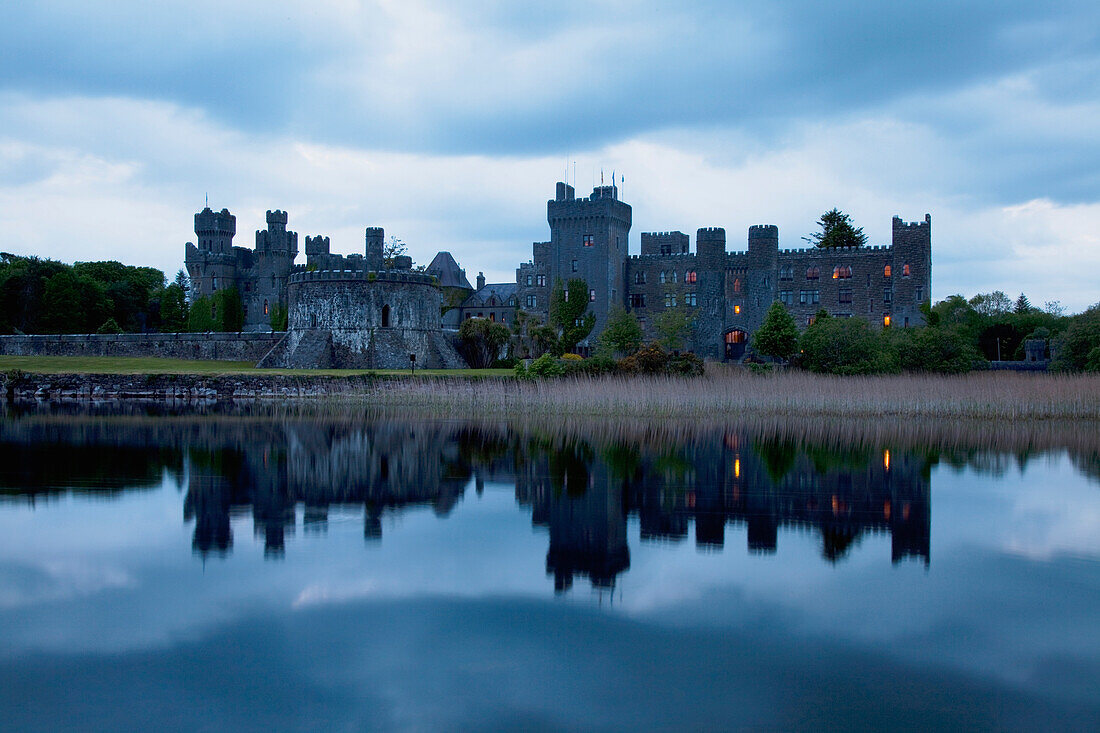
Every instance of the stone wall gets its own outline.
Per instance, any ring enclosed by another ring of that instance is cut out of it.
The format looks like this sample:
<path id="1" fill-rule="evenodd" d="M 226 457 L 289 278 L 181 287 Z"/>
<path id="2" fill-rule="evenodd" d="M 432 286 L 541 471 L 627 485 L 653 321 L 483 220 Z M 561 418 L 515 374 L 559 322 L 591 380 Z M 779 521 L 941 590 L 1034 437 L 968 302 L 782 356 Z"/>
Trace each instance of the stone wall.
<path id="1" fill-rule="evenodd" d="M 119 357 L 156 357 L 185 359 L 257 362 L 284 337 L 284 333 L 165 333 L 161 334 L 77 334 L 18 336 L 0 336 L 0 355 L 17 356 L 96 356 Z"/>

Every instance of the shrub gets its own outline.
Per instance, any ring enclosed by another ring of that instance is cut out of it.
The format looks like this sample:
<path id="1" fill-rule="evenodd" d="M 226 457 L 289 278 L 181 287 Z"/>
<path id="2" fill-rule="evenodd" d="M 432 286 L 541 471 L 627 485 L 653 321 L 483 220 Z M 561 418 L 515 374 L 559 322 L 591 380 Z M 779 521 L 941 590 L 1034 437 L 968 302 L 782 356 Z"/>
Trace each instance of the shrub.
<path id="1" fill-rule="evenodd" d="M 119 334 L 123 333 L 123 329 L 119 325 L 113 317 L 107 319 L 96 331 L 97 334 Z"/>
<path id="2" fill-rule="evenodd" d="M 667 372 L 669 355 L 656 343 L 651 343 L 630 356 L 626 357 L 619 362 L 619 370 L 627 374 L 648 375 L 663 374 Z"/>
<path id="3" fill-rule="evenodd" d="M 583 361 L 583 357 L 577 354 L 573 353 L 566 353 L 561 356 L 562 360 L 573 361 Z"/>
<path id="4" fill-rule="evenodd" d="M 565 373 L 565 366 L 556 358 L 550 354 L 545 354 L 533 361 L 526 371 L 532 377 L 538 377 L 542 378 L 563 376 Z"/>
<path id="5" fill-rule="evenodd" d="M 668 374 L 687 376 L 702 376 L 704 372 L 704 364 L 702 359 L 693 353 L 686 353 L 671 356 L 668 360 L 667 369 Z"/>
<path id="6" fill-rule="evenodd" d="M 812 372 L 848 375 L 883 373 L 897 371 L 896 355 L 892 349 L 885 348 L 884 339 L 862 318 L 830 318 L 816 321 L 804 332 L 800 344 L 802 351 L 801 364 Z"/>

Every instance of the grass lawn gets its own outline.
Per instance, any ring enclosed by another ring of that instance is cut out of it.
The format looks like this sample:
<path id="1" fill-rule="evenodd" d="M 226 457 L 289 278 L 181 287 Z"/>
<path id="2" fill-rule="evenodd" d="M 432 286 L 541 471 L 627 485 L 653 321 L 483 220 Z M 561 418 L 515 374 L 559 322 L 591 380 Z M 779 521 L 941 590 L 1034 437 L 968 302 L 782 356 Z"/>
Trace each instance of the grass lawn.
<path id="1" fill-rule="evenodd" d="M 108 374 L 184 374 L 215 375 L 238 374 L 253 376 L 264 375 L 301 375 L 344 376 L 368 374 L 387 375 L 410 375 L 410 369 L 396 370 L 256 369 L 251 362 L 209 361 L 148 357 L 93 357 L 27 356 L 0 356 L 0 371 L 17 370 L 38 374 L 85 373 Z M 416 369 L 416 376 L 494 377 L 512 376 L 510 369 Z"/>

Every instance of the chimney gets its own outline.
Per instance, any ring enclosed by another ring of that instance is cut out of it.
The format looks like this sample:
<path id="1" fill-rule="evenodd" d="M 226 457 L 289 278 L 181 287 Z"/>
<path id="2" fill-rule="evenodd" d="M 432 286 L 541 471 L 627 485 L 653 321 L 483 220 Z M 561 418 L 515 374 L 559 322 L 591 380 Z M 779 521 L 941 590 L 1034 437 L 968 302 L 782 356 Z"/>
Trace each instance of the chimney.
<path id="1" fill-rule="evenodd" d="M 476 280 L 477 286 L 477 290 L 479 291 L 484 288 L 486 283 L 484 275 L 482 272 L 479 272 Z"/>

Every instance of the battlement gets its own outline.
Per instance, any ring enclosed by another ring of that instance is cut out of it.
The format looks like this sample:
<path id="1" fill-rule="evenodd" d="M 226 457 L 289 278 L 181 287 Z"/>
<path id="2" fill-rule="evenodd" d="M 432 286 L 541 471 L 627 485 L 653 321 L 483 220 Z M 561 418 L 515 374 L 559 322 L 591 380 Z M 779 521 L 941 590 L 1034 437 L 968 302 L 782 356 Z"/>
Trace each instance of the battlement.
<path id="1" fill-rule="evenodd" d="M 268 210 L 266 213 L 266 221 L 270 229 L 272 225 L 280 226 L 284 228 L 286 227 L 288 220 L 288 216 L 286 212 L 281 210 Z"/>
<path id="2" fill-rule="evenodd" d="M 778 237 L 778 228 L 776 225 L 766 224 L 759 224 L 749 226 L 749 234 L 750 238 L 754 236 Z"/>
<path id="3" fill-rule="evenodd" d="M 202 236 L 223 235 L 234 236 L 236 232 L 236 217 L 230 213 L 228 209 L 224 208 L 219 212 L 215 212 L 206 206 L 202 211 L 194 215 L 194 228 L 196 234 Z"/>
<path id="4" fill-rule="evenodd" d="M 633 260 L 650 261 L 657 261 L 677 258 L 681 259 L 686 258 L 692 258 L 696 257 L 696 253 L 686 252 L 674 252 L 669 254 L 651 253 L 643 253 L 639 255 L 630 255 L 629 259 Z"/>
<path id="5" fill-rule="evenodd" d="M 315 282 L 336 281 L 378 282 L 434 285 L 436 281 L 434 277 L 428 274 L 409 271 L 386 270 L 378 271 L 367 271 L 350 269 L 338 270 L 304 270 L 296 266 L 289 278 L 290 285 Z"/>
<path id="6" fill-rule="evenodd" d="M 841 253 L 846 256 L 865 254 L 869 255 L 889 251 L 893 248 L 888 245 L 880 245 L 868 246 L 845 246 L 821 248 L 814 247 L 783 249 L 779 250 L 780 255 L 818 256 L 825 258 Z"/>
<path id="7" fill-rule="evenodd" d="M 902 220 L 899 216 L 895 215 L 892 220 L 892 225 L 894 229 L 911 229 L 930 228 L 931 219 L 930 214 L 926 214 L 924 221 L 907 222 Z"/>
<path id="8" fill-rule="evenodd" d="M 313 237 L 305 236 L 305 252 L 307 256 L 325 255 L 330 254 L 330 238 L 319 235 Z"/>

